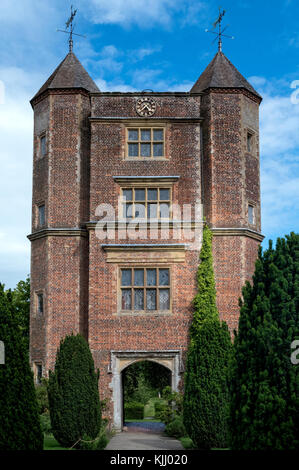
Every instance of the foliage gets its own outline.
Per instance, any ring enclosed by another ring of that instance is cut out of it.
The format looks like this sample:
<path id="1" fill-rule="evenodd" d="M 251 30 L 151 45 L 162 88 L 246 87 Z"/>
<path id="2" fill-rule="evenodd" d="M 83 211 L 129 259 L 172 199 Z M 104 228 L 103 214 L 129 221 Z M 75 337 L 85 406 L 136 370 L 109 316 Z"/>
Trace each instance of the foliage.
<path id="1" fill-rule="evenodd" d="M 35 386 L 37 402 L 38 404 L 39 414 L 41 414 L 45 413 L 49 411 L 48 390 L 47 389 L 48 385 L 48 381 L 46 378 L 42 378 L 42 380 L 41 384 Z"/>
<path id="2" fill-rule="evenodd" d="M 29 329 L 30 307 L 30 279 L 28 275 L 25 281 L 19 281 L 14 290 L 11 292 L 12 296 L 12 301 L 14 308 L 14 313 L 21 332 L 22 337 L 25 343 L 25 346 L 28 350 L 29 346 Z"/>
<path id="3" fill-rule="evenodd" d="M 42 431 L 44 434 L 49 435 L 52 433 L 50 416 L 49 412 L 46 412 L 40 415 L 40 422 Z"/>
<path id="4" fill-rule="evenodd" d="M 43 446 L 43 440 L 38 413 L 38 407 L 36 399 L 33 377 L 29 364 L 28 352 L 22 339 L 22 334 L 19 326 L 12 294 L 10 291 L 4 292 L 4 286 L 0 284 L 0 340 L 4 342 L 5 346 L 5 364 L 0 366 L 0 408 L 1 412 L 0 427 L 0 450 L 42 450 Z"/>
<path id="5" fill-rule="evenodd" d="M 186 430 L 183 422 L 183 418 L 181 414 L 180 416 L 175 416 L 175 418 L 166 425 L 165 431 L 168 436 L 174 437 L 178 439 L 179 438 L 186 436 Z"/>
<path id="6" fill-rule="evenodd" d="M 158 418 L 165 409 L 167 405 L 165 401 L 161 399 L 157 400 L 156 400 L 154 404 L 155 410 L 155 417 Z"/>
<path id="7" fill-rule="evenodd" d="M 161 406 L 160 411 L 156 411 L 156 417 L 160 419 L 163 423 L 167 425 L 177 417 L 182 415 L 183 395 L 179 392 L 172 391 L 171 387 L 168 386 L 163 389 L 162 395 L 163 401 Z"/>
<path id="8" fill-rule="evenodd" d="M 143 419 L 144 417 L 144 405 L 143 403 L 135 402 L 128 402 L 124 404 L 125 412 L 125 418 L 130 419 Z"/>
<path id="9" fill-rule="evenodd" d="M 132 395 L 132 400 L 138 402 L 143 403 L 141 404 L 146 405 L 150 399 L 156 395 L 156 393 L 154 389 L 148 384 L 144 376 L 140 375 L 142 376 L 138 377 L 137 386 Z"/>
<path id="10" fill-rule="evenodd" d="M 170 381 L 170 373 L 166 368 L 157 363 L 150 361 L 141 361 L 133 364 L 126 368 L 123 373 L 124 393 L 124 397 L 125 401 L 132 399 L 135 392 L 143 383 L 147 384 L 147 389 L 152 391 L 148 399 L 152 396 L 158 396 L 162 391 L 165 386 L 169 385 Z M 143 398 L 143 402 L 147 398 Z"/>
<path id="11" fill-rule="evenodd" d="M 97 438 L 93 439 L 88 436 L 84 435 L 82 440 L 81 440 L 79 445 L 81 450 L 100 450 L 104 449 L 107 445 L 109 441 L 106 432 L 105 427 L 102 427 L 99 433 L 96 437 Z"/>
<path id="12" fill-rule="evenodd" d="M 299 339 L 299 235 L 292 233 L 284 238 L 278 238 L 275 250 L 271 242 L 264 253 L 260 249 L 252 284 L 247 283 L 243 289 L 243 299 L 240 303 L 239 329 L 234 344 L 234 359 L 232 367 L 231 443 L 232 449 L 268 450 L 299 449 L 299 366 L 293 365 L 290 360 L 292 340 Z"/>
<path id="13" fill-rule="evenodd" d="M 195 449 L 195 446 L 192 440 L 188 437 L 182 437 L 179 439 L 182 444 L 182 445 L 184 448 L 185 449 Z"/>
<path id="14" fill-rule="evenodd" d="M 51 423 L 54 436 L 61 445 L 65 447 L 71 447 L 85 435 L 89 436 L 91 439 L 95 439 L 99 432 L 101 425 L 101 413 L 98 388 L 98 382 L 99 374 L 95 372 L 93 359 L 87 342 L 80 334 L 67 336 L 61 342 L 57 354 L 54 372 L 50 371 L 49 384 L 48 389 Z"/>
<path id="15" fill-rule="evenodd" d="M 226 323 L 220 322 L 216 304 L 216 295 L 213 266 L 212 249 L 212 233 L 206 225 L 203 232 L 203 240 L 197 277 L 198 283 L 198 292 L 194 300 L 194 315 L 190 330 L 190 342 L 188 351 L 185 378 L 185 392 L 183 402 L 183 412 L 184 424 L 188 434 L 198 449 L 209 449 L 213 447 L 225 447 L 228 439 L 228 423 L 229 403 L 228 380 L 228 365 L 231 354 L 231 342 L 229 333 Z"/>

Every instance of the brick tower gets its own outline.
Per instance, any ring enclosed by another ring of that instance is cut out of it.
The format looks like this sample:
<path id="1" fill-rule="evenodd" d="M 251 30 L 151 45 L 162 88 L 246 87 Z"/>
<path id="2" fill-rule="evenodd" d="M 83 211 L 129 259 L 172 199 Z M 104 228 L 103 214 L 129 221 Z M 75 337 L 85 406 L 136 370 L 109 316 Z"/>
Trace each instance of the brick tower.
<path id="1" fill-rule="evenodd" d="M 53 366 L 60 339 L 72 332 L 81 332 L 88 340 L 96 365 L 100 370 L 100 398 L 108 398 L 108 414 L 116 430 L 122 428 L 122 371 L 135 361 L 148 360 L 158 362 L 171 371 L 173 390 L 181 387 L 188 340 L 188 331 L 193 312 L 192 301 L 196 292 L 196 276 L 201 238 L 203 214 L 213 231 L 214 264 L 220 317 L 227 321 L 231 331 L 238 326 L 238 299 L 245 280 L 251 278 L 259 244 L 263 237 L 260 233 L 259 132 L 258 114 L 261 97 L 221 52 L 217 54 L 189 92 L 143 92 L 137 93 L 101 92 L 71 51 L 31 101 L 34 112 L 34 151 L 32 225 L 31 286 L 31 360 L 37 380 Z"/>

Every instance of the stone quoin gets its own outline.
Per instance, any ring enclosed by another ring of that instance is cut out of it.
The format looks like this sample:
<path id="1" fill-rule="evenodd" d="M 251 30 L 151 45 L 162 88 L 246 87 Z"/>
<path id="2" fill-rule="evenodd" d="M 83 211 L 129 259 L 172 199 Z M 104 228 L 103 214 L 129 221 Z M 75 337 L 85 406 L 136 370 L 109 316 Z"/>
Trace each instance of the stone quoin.
<path id="1" fill-rule="evenodd" d="M 238 302 L 244 282 L 251 279 L 259 245 L 261 240 L 259 153 L 259 108 L 261 97 L 220 50 L 189 92 L 101 92 L 71 50 L 31 101 L 34 113 L 33 197 L 32 206 L 31 267 L 30 360 L 36 376 L 45 375 L 54 366 L 57 349 L 64 335 L 80 332 L 87 339 L 94 358 L 96 368 L 100 369 L 100 399 L 108 398 L 107 415 L 115 429 L 122 429 L 122 370 L 137 361 L 146 360 L 157 362 L 172 372 L 172 389 L 181 389 L 188 342 L 188 332 L 193 313 L 193 301 L 197 287 L 196 278 L 204 217 L 213 232 L 213 252 L 218 306 L 221 319 L 227 322 L 231 331 L 237 328 L 239 312 Z M 186 225 L 180 229 L 181 212 L 184 208 Z M 104 210 L 112 206 L 117 221 Z M 136 220 L 140 222 L 129 235 L 128 229 Z M 201 215 L 195 210 L 202 207 Z"/>

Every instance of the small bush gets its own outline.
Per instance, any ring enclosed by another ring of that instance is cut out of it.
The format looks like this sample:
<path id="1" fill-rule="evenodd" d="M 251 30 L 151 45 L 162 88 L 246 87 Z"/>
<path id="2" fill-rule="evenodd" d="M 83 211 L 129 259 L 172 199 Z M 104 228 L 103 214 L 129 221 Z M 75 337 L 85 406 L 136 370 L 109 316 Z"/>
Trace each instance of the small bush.
<path id="1" fill-rule="evenodd" d="M 191 438 L 187 437 L 182 437 L 181 436 L 180 441 L 182 444 L 185 450 L 186 449 L 194 449 L 196 448 Z"/>
<path id="2" fill-rule="evenodd" d="M 162 395 L 164 403 L 159 412 L 156 412 L 156 418 L 161 420 L 166 425 L 170 423 L 177 416 L 182 414 L 182 407 L 183 395 L 179 392 L 172 391 L 171 387 L 168 386 L 163 389 Z"/>
<path id="3" fill-rule="evenodd" d="M 79 446 L 80 450 L 100 450 L 104 449 L 107 445 L 109 441 L 107 437 L 105 428 L 103 427 L 96 438 L 94 439 L 93 439 L 88 436 L 83 436 L 83 438 L 80 442 Z"/>
<path id="4" fill-rule="evenodd" d="M 144 406 L 142 403 L 134 402 L 130 402 L 125 404 L 125 418 L 128 419 L 143 419 L 144 417 Z"/>
<path id="5" fill-rule="evenodd" d="M 51 429 L 51 425 L 50 416 L 48 412 L 40 415 L 40 420 L 42 432 L 47 435 L 51 434 L 52 430 Z"/>
<path id="6" fill-rule="evenodd" d="M 36 385 L 35 389 L 37 401 L 40 415 L 45 413 L 49 411 L 48 391 L 47 390 L 48 380 L 44 378 L 43 377 L 41 385 Z"/>
<path id="7" fill-rule="evenodd" d="M 176 416 L 173 420 L 168 423 L 165 429 L 166 434 L 169 436 L 177 438 L 184 437 L 187 435 L 185 427 L 183 423 L 183 419 L 182 416 Z"/>
<path id="8" fill-rule="evenodd" d="M 161 413 L 165 410 L 166 406 L 165 402 L 164 402 L 160 400 L 155 402 L 155 417 L 158 418 Z"/>

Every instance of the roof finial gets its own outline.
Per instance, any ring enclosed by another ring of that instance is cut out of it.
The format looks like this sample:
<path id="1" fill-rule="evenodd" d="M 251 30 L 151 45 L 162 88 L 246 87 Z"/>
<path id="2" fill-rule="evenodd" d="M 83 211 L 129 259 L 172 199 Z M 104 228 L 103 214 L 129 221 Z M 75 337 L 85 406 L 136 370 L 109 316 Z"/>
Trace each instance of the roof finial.
<path id="1" fill-rule="evenodd" d="M 221 7 L 219 7 L 219 15 L 217 19 L 213 24 L 213 26 L 214 30 L 218 24 L 218 32 L 214 31 L 211 31 L 207 29 L 204 31 L 207 32 L 212 33 L 217 35 L 218 37 L 218 52 L 222 52 L 222 37 L 226 37 L 232 39 L 234 39 L 234 37 L 223 34 L 229 25 L 225 26 L 222 30 L 222 23 L 223 15 L 224 17 L 226 11 L 224 10 L 221 11 Z M 215 40 L 217 39 L 216 37 Z"/>
<path id="2" fill-rule="evenodd" d="M 73 6 L 71 4 L 71 15 L 67 21 L 66 24 L 66 30 L 63 30 L 57 29 L 57 31 L 69 34 L 69 52 L 72 53 L 73 51 L 73 35 L 79 36 L 84 38 L 87 37 L 76 33 L 74 33 L 74 27 L 75 27 L 74 23 L 74 19 L 78 10 L 77 9 L 73 10 Z"/>

